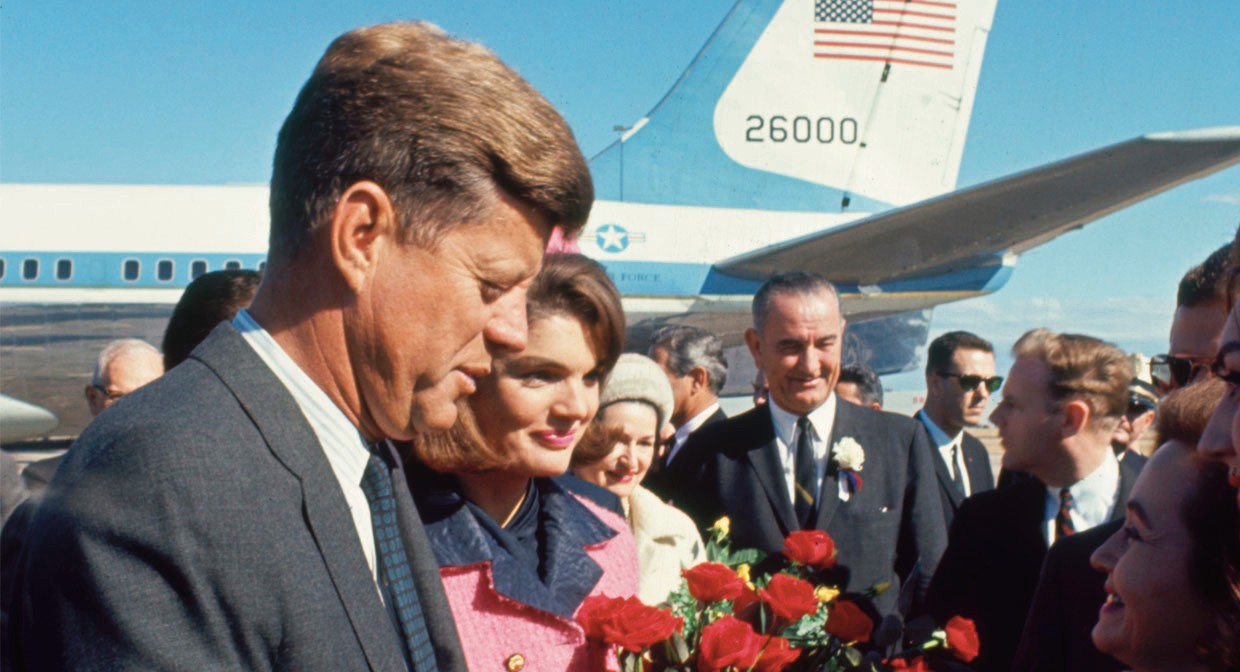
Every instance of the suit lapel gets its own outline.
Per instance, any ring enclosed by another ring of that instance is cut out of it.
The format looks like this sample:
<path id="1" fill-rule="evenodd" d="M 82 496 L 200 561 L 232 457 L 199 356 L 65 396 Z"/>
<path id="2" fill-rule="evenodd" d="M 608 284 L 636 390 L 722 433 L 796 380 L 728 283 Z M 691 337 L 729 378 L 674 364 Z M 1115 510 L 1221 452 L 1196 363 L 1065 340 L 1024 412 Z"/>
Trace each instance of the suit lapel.
<path id="1" fill-rule="evenodd" d="M 981 442 L 966 432 L 962 435 L 962 452 L 969 477 L 972 493 L 976 493 L 993 489 L 995 484 L 989 462 L 989 456 Z"/>
<path id="2" fill-rule="evenodd" d="M 275 457 L 300 481 L 305 519 L 371 669 L 403 669 L 405 663 L 400 641 L 382 601 L 360 545 L 347 503 L 316 436 L 286 388 L 229 323 L 215 330 L 194 355 L 215 372 L 243 406 Z"/>
<path id="3" fill-rule="evenodd" d="M 779 455 L 781 449 L 775 437 L 773 422 L 768 409 L 754 412 L 757 420 L 764 422 L 769 431 L 763 434 L 766 442 L 748 451 L 747 460 L 749 467 L 765 492 L 777 518 L 784 529 L 785 533 L 800 529 L 788 494 L 787 485 Z"/>

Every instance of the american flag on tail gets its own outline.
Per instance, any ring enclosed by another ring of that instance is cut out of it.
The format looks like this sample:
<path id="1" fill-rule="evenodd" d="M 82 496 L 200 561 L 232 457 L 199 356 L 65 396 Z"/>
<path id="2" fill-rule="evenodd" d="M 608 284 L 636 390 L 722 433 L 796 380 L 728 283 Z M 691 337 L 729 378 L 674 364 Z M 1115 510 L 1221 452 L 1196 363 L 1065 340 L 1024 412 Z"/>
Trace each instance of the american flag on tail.
<path id="1" fill-rule="evenodd" d="M 813 45 L 813 58 L 880 62 L 941 69 L 952 69 L 955 55 L 956 38 L 957 6 L 955 2 L 939 0 L 815 0 L 815 22 Z"/>

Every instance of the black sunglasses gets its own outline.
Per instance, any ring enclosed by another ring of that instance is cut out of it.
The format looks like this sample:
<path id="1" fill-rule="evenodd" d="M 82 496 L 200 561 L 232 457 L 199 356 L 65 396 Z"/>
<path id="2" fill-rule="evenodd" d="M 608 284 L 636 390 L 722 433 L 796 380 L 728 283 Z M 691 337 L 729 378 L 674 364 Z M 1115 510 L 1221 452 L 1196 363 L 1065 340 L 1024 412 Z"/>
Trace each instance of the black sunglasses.
<path id="1" fill-rule="evenodd" d="M 1199 375 L 1202 370 L 1210 370 L 1215 358 L 1199 358 L 1185 357 L 1166 354 L 1159 354 L 1150 359 L 1150 373 L 1155 382 L 1165 389 L 1173 389 L 1185 386 Z"/>
<path id="2" fill-rule="evenodd" d="M 1134 417 L 1141 415 L 1149 411 L 1156 410 L 1157 404 L 1156 402 L 1144 396 L 1130 393 L 1128 403 L 1127 415 Z"/>
<path id="3" fill-rule="evenodd" d="M 985 377 L 977 375 L 965 375 L 954 373 L 940 371 L 936 374 L 943 377 L 957 379 L 962 388 L 967 391 L 975 389 L 980 385 L 984 385 L 988 392 L 995 392 L 1000 389 L 1004 380 L 1004 376 L 997 376 Z"/>

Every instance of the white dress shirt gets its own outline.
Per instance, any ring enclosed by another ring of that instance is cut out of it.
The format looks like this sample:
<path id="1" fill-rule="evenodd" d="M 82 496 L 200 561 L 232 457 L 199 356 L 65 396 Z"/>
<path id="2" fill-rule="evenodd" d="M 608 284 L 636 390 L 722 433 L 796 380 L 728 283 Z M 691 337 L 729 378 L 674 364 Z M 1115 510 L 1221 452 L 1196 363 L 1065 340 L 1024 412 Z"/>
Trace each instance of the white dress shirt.
<path id="1" fill-rule="evenodd" d="M 1076 532 L 1086 531 L 1111 519 L 1118 501 L 1120 481 L 1120 469 L 1118 460 L 1109 446 L 1103 463 L 1093 472 L 1068 488 L 1073 498 L 1073 505 L 1069 513 Z M 1042 530 L 1048 546 L 1055 541 L 1055 522 L 1060 506 L 1060 488 L 1047 486 Z"/>
<path id="2" fill-rule="evenodd" d="M 324 392 L 282 349 L 278 344 L 243 308 L 237 313 L 232 322 L 246 341 L 289 391 L 318 439 L 321 447 L 338 481 L 349 509 L 360 544 L 372 574 L 377 581 L 373 527 L 369 503 L 361 486 L 362 480 L 371 452 L 358 430 Z"/>
<path id="3" fill-rule="evenodd" d="M 789 501 L 795 502 L 796 470 L 797 421 L 800 417 L 781 408 L 771 399 L 768 403 L 779 449 L 779 455 L 789 495 Z M 808 414 L 815 461 L 815 493 L 821 492 L 822 480 L 826 472 L 826 460 L 829 454 L 828 442 L 831 436 L 836 415 L 836 395 L 832 391 L 823 404 Z M 846 500 L 851 496 L 847 489 L 845 479 L 841 479 L 839 489 L 841 499 Z"/>
<path id="4" fill-rule="evenodd" d="M 666 464 L 670 465 L 680 450 L 686 442 L 690 434 L 702 426 L 706 421 L 710 417 L 721 408 L 717 402 L 712 404 L 705 410 L 691 418 L 675 431 L 673 445 L 668 454 L 666 460 Z"/>
<path id="5" fill-rule="evenodd" d="M 972 494 L 971 482 L 965 464 L 965 458 L 963 452 L 963 429 L 953 437 L 949 437 L 923 410 L 918 411 L 918 416 L 927 429 L 931 439 L 938 448 L 939 453 L 950 474 L 952 469 L 953 455 L 953 446 L 957 447 L 955 456 L 956 466 L 962 478 L 966 498 Z"/>

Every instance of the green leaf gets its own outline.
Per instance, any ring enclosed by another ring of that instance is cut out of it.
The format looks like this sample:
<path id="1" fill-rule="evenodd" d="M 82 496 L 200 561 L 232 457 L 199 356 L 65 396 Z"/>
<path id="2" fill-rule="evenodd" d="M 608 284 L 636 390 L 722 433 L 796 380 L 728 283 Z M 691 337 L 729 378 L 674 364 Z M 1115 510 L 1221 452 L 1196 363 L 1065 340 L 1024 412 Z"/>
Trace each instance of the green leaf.
<path id="1" fill-rule="evenodd" d="M 643 672 L 643 666 L 641 656 L 627 651 L 620 656 L 621 672 Z"/>
<path id="2" fill-rule="evenodd" d="M 688 644 L 680 634 L 674 632 L 666 643 L 669 659 L 675 663 L 687 663 L 691 654 Z"/>

